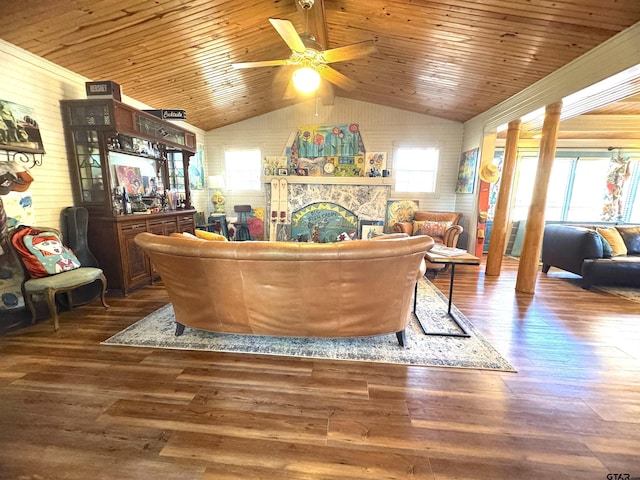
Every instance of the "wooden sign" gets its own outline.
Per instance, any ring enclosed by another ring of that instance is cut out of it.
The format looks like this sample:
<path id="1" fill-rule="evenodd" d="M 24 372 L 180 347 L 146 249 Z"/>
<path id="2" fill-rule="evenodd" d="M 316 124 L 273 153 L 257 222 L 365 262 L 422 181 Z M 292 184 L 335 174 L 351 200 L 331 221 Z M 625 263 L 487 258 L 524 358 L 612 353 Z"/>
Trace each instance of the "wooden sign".
<path id="1" fill-rule="evenodd" d="M 112 81 L 98 81 L 96 82 L 86 82 L 85 84 L 87 97 L 96 98 L 112 98 L 118 101 L 121 101 L 121 93 L 119 84 Z"/>
<path id="2" fill-rule="evenodd" d="M 144 111 L 164 120 L 186 120 L 186 111 L 178 109 L 159 109 L 157 110 L 144 110 Z"/>

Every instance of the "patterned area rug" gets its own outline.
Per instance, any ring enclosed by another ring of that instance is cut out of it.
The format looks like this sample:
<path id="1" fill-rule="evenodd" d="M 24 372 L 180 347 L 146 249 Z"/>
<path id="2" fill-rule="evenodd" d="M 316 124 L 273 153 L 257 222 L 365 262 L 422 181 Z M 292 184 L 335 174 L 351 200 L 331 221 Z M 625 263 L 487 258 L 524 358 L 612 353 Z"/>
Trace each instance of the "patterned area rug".
<path id="1" fill-rule="evenodd" d="M 595 288 L 613 295 L 621 297 L 635 302 L 640 303 L 640 288 L 626 287 L 595 286 L 592 288 Z"/>
<path id="2" fill-rule="evenodd" d="M 424 366 L 434 366 L 496 370 L 516 372 L 513 366 L 498 353 L 472 324 L 453 306 L 453 312 L 471 335 L 467 338 L 424 335 L 413 314 L 407 329 L 408 346 L 399 347 L 395 334 L 353 338 L 307 338 L 259 336 L 215 333 L 186 328 L 182 336 L 176 337 L 173 308 L 168 304 L 103 342 L 101 344 L 160 348 L 287 356 L 340 360 L 362 361 Z M 428 331 L 460 333 L 457 327 L 448 317 L 446 298 L 425 278 L 419 282 L 417 311 Z"/>

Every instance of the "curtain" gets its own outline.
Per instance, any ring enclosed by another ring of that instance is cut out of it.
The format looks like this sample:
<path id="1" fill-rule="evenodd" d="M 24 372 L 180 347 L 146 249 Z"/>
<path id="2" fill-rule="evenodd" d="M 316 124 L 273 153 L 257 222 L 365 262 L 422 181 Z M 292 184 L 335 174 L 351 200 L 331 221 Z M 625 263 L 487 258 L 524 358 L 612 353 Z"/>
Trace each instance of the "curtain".
<path id="1" fill-rule="evenodd" d="M 624 158 L 618 153 L 617 158 L 612 156 L 606 180 L 606 190 L 603 201 L 603 209 L 601 217 L 602 221 L 612 221 L 617 220 L 623 215 L 623 188 L 626 181 L 630 175 L 630 157 Z"/>

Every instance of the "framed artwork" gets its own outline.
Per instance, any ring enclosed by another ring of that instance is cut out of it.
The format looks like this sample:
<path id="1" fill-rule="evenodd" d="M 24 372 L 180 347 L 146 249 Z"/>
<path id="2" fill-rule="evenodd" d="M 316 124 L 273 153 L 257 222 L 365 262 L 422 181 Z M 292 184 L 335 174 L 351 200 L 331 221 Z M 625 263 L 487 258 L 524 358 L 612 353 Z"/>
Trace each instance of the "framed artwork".
<path id="1" fill-rule="evenodd" d="M 412 221 L 415 213 L 418 209 L 419 205 L 419 200 L 387 200 L 386 218 L 386 222 L 384 230 L 385 233 L 391 233 L 393 225 L 398 222 L 405 222 Z"/>
<path id="2" fill-rule="evenodd" d="M 369 239 L 378 234 L 384 234 L 384 220 L 360 220 L 359 225 L 359 239 Z"/>
<path id="3" fill-rule="evenodd" d="M 366 175 L 370 177 L 378 177 L 382 176 L 383 170 L 386 170 L 386 152 L 366 152 L 366 161 L 365 165 L 366 171 Z"/>
<path id="4" fill-rule="evenodd" d="M 264 175 L 268 176 L 275 175 L 282 175 L 281 170 L 283 169 L 287 170 L 288 158 L 285 156 L 265 156 L 263 160 L 263 167 Z"/>
<path id="5" fill-rule="evenodd" d="M 32 108 L 18 104 L 5 100 L 0 100 L 0 149 L 10 151 L 37 153 L 45 153 L 38 124 L 34 118 Z"/>
<path id="6" fill-rule="evenodd" d="M 143 194 L 145 193 L 144 189 L 143 178 L 142 179 L 140 168 L 121 165 L 115 165 L 116 178 L 118 179 L 118 183 L 120 187 L 124 187 L 129 194 Z"/>
<path id="7" fill-rule="evenodd" d="M 196 153 L 191 159 L 189 165 L 189 181 L 191 190 L 200 190 L 205 188 L 205 179 L 203 161 L 203 148 L 204 148 L 202 144 L 198 144 Z"/>
<path id="8" fill-rule="evenodd" d="M 477 161 L 479 149 L 477 148 L 462 153 L 458 172 L 458 176 L 456 184 L 455 193 L 459 193 L 463 194 L 470 193 L 474 193 L 475 182 L 477 166 Z"/>
<path id="9" fill-rule="evenodd" d="M 278 168 L 277 173 L 280 176 L 287 176 L 288 174 L 288 169 L 286 168 Z"/>

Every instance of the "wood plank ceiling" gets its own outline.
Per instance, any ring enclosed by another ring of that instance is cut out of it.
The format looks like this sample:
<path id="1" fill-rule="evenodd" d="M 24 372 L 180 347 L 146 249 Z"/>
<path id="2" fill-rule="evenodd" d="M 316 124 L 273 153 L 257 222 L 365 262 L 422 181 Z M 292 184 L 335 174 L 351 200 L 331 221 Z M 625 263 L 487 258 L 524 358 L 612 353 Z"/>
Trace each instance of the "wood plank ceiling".
<path id="1" fill-rule="evenodd" d="M 358 0 L 316 0 L 311 16 L 325 15 L 328 49 L 367 40 L 376 40 L 377 54 L 331 65 L 359 85 L 352 91 L 335 90 L 335 95 L 464 122 L 516 93 L 640 20 L 640 1 L 634 0 Z M 232 70 L 231 63 L 286 58 L 292 53 L 267 20 L 271 17 L 290 19 L 301 33 L 306 20 L 294 0 L 47 0 L 25 0 L 18 8 L 4 9 L 0 38 L 93 80 L 112 80 L 120 84 L 124 93 L 155 108 L 185 108 L 190 123 L 207 131 L 288 106 L 303 99 L 282 99 L 291 67 L 270 67 L 242 70 Z"/>

